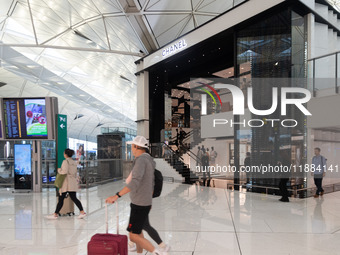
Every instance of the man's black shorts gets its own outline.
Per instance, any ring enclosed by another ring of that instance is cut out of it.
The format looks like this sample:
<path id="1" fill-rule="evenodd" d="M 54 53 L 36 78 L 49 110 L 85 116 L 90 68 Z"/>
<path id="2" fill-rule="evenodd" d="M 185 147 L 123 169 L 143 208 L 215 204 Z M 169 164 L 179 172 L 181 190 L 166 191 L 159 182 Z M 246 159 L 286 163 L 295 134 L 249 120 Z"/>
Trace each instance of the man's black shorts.
<path id="1" fill-rule="evenodd" d="M 129 224 L 127 230 L 129 232 L 131 232 L 135 234 L 141 234 L 142 232 L 143 226 L 148 217 L 148 215 L 151 209 L 151 205 L 149 206 L 141 206 L 135 205 L 131 203 L 130 205 L 131 209 Z"/>

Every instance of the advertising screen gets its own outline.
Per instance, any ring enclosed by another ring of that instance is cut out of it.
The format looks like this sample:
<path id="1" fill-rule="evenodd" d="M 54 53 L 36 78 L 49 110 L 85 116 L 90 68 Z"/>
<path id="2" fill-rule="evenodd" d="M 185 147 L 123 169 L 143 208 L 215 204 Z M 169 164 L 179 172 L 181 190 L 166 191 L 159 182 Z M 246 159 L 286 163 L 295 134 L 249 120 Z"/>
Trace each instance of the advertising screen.
<path id="1" fill-rule="evenodd" d="M 46 102 L 45 98 L 28 99 L 19 98 L 15 99 L 3 99 L 4 127 L 5 135 L 7 139 L 47 139 L 48 135 L 47 129 Z"/>
<path id="2" fill-rule="evenodd" d="M 25 106 L 26 126 L 27 136 L 34 136 L 47 137 L 47 133 L 46 112 L 46 106 L 45 99 L 26 99 L 24 100 Z"/>
<path id="3" fill-rule="evenodd" d="M 32 173 L 31 152 L 31 145 L 29 144 L 15 144 L 14 147 L 14 165 L 15 185 L 15 189 L 31 189 L 31 177 Z"/>
<path id="4" fill-rule="evenodd" d="M 16 144 L 15 147 L 15 153 L 14 158 L 15 162 L 15 166 L 14 171 L 15 169 L 15 174 L 22 175 L 31 175 L 32 170 L 31 163 L 31 145 L 29 144 Z"/>

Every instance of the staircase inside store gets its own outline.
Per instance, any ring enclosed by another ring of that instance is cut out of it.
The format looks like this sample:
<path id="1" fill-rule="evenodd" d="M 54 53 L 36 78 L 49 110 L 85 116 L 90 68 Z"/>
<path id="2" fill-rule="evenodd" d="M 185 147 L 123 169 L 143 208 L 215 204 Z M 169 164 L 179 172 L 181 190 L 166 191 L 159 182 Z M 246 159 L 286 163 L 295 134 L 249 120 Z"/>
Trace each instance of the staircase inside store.
<path id="1" fill-rule="evenodd" d="M 183 155 L 188 154 L 190 158 L 194 160 L 195 162 L 197 161 L 197 157 L 193 154 L 188 145 L 190 145 L 190 142 L 192 138 L 192 132 L 189 132 L 183 140 L 182 144 L 186 144 L 187 145 L 183 146 L 175 151 L 173 148 L 165 143 L 162 143 L 162 147 L 164 148 L 164 145 L 167 152 L 167 155 L 164 160 L 184 178 L 184 183 L 188 184 L 192 184 L 196 182 L 199 178 L 194 172 L 192 172 L 188 164 L 187 165 L 184 161 Z M 171 145 L 175 145 L 176 141 L 175 140 L 168 143 Z"/>
<path id="2" fill-rule="evenodd" d="M 188 184 L 192 184 L 196 182 L 198 180 L 198 176 L 190 170 L 189 166 L 184 163 L 181 159 L 180 157 L 174 156 L 165 160 L 185 179 L 184 183 Z"/>

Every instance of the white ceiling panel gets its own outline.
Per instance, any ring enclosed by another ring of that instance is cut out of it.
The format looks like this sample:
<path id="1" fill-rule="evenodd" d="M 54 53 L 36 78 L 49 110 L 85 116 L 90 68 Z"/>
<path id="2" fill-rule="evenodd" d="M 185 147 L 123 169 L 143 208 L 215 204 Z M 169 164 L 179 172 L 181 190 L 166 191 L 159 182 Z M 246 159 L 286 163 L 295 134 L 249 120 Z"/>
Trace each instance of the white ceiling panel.
<path id="1" fill-rule="evenodd" d="M 81 0 L 83 1 L 75 0 L 68 0 L 70 3 L 73 9 L 73 12 L 75 12 L 83 19 L 87 19 L 91 17 L 97 16 L 101 14 L 100 10 L 98 9 L 96 5 L 95 6 L 91 0 Z"/>
<path id="2" fill-rule="evenodd" d="M 194 19 L 192 15 L 187 22 L 187 23 L 180 33 L 179 37 L 180 36 L 181 36 L 193 30 L 194 29 L 195 29 Z"/>
<path id="3" fill-rule="evenodd" d="M 181 15 L 176 14 L 172 15 L 148 15 L 146 16 L 150 25 L 153 29 L 153 31 L 156 37 L 158 37 L 179 24 L 180 23 L 185 23 L 185 21 L 189 18 L 189 14 L 183 14 Z"/>
<path id="4" fill-rule="evenodd" d="M 204 2 L 197 10 L 203 12 L 216 13 L 216 9 L 217 11 L 218 9 L 219 13 L 222 13 L 233 7 L 234 0 L 212 0 L 208 1 L 204 1 Z"/>
<path id="5" fill-rule="evenodd" d="M 167 1 L 155 0 L 151 0 L 148 5 L 146 9 L 148 11 L 164 11 L 168 10 L 172 11 L 176 10 L 177 11 L 191 11 L 192 9 L 191 0 L 177 0 Z"/>
<path id="6" fill-rule="evenodd" d="M 145 4 L 147 1 L 148 0 L 138 0 L 139 6 L 137 7 L 142 8 L 143 8 Z"/>
<path id="7" fill-rule="evenodd" d="M 213 16 L 201 15 L 195 15 L 195 18 L 198 26 L 200 26 L 209 21 L 212 17 Z"/>
<path id="8" fill-rule="evenodd" d="M 189 15 L 187 15 L 185 16 L 175 24 L 166 30 L 165 30 L 157 36 L 156 37 L 159 43 L 159 45 L 163 46 L 167 44 L 170 41 L 174 40 L 180 36 L 187 25 L 191 18 L 191 16 Z"/>
<path id="9" fill-rule="evenodd" d="M 119 5 L 116 0 L 92 0 L 92 1 L 101 13 L 113 13 L 122 12 L 122 11 Z"/>
<path id="10" fill-rule="evenodd" d="M 192 0 L 192 2 L 194 10 L 197 10 L 204 2 L 204 0 Z"/>
<path id="11" fill-rule="evenodd" d="M 111 49 L 125 50 L 133 52 L 138 52 L 141 50 L 145 52 L 146 50 L 140 39 L 130 24 L 125 16 L 117 16 L 115 17 L 105 17 L 105 21 L 107 25 L 107 33 L 108 31 L 111 47 Z"/>
<path id="12" fill-rule="evenodd" d="M 85 43 L 89 45 L 94 47 L 108 49 L 108 45 L 107 41 L 105 41 L 106 37 L 103 19 L 99 19 L 91 22 L 87 24 L 85 24 L 76 29 L 79 32 L 84 36 L 87 38 L 82 38 L 79 34 L 78 37 L 83 40 L 83 44 Z"/>

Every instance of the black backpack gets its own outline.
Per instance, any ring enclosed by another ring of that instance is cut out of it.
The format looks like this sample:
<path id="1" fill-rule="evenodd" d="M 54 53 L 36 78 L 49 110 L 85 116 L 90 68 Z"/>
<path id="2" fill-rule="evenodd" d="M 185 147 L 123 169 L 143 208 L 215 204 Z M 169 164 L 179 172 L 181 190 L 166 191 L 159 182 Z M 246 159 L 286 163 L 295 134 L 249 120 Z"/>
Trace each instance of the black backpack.
<path id="1" fill-rule="evenodd" d="M 163 185 L 163 178 L 162 174 L 159 170 L 155 169 L 154 174 L 154 185 L 153 198 L 159 197 L 161 194 L 162 189 Z"/>

